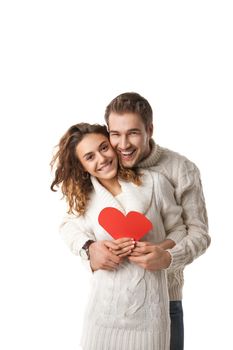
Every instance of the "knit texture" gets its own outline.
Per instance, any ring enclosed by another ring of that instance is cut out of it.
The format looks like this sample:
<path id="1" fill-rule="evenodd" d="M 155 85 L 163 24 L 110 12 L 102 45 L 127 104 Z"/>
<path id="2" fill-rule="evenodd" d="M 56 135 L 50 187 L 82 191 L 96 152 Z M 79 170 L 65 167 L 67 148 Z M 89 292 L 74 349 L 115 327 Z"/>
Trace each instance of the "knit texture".
<path id="1" fill-rule="evenodd" d="M 182 206 L 183 210 L 182 216 L 187 229 L 187 236 L 172 249 L 168 250 L 172 257 L 172 262 L 168 270 L 168 280 L 170 300 L 182 300 L 183 276 L 183 271 L 185 266 L 204 253 L 210 244 L 211 239 L 208 233 L 208 222 L 206 208 L 199 171 L 195 164 L 190 161 L 185 157 L 177 153 L 161 147 L 151 140 L 151 151 L 148 157 L 141 161 L 138 168 L 147 168 L 153 171 L 161 173 L 167 178 L 174 188 L 174 192 L 177 203 Z"/>
<path id="2" fill-rule="evenodd" d="M 208 222 L 204 196 L 199 171 L 196 165 L 183 156 L 170 150 L 161 147 L 151 140 L 151 151 L 148 157 L 141 161 L 137 167 L 150 169 L 152 172 L 159 173 L 166 177 L 173 187 L 177 204 L 181 206 L 183 211 L 182 216 L 187 229 L 187 236 L 180 241 L 176 237 L 174 232 L 172 236 L 165 235 L 176 243 L 175 248 L 167 250 L 171 253 L 172 261 L 168 271 L 168 283 L 170 300 L 182 300 L 183 278 L 183 271 L 185 266 L 204 253 L 210 244 L 211 240 L 208 234 Z M 65 217 L 60 229 L 60 231 L 73 253 L 78 255 L 81 248 L 88 239 L 93 239 L 94 235 L 92 228 L 88 222 L 83 218 L 78 221 L 75 216 L 70 215 Z M 106 190 L 102 195 L 101 201 L 105 204 L 105 200 L 110 198 Z M 83 261 L 87 268 L 91 271 L 89 262 Z M 134 203 L 141 200 L 141 196 L 134 198 Z M 109 201 L 109 206 L 112 206 L 113 201 Z M 146 193 L 142 189 L 141 194 Z M 163 219 L 165 221 L 166 214 Z"/>
<path id="3" fill-rule="evenodd" d="M 112 350 L 149 350 L 169 350 L 170 326 L 168 285 L 167 287 L 167 274 L 165 270 L 154 272 L 148 271 L 125 259 L 116 271 L 98 270 L 92 274 L 93 280 L 88 306 L 85 316 L 81 343 L 83 350 L 101 350 L 105 349 Z M 144 236 L 143 240 L 156 243 L 161 241 L 168 237 L 172 237 L 179 243 L 187 233 L 181 217 L 182 209 L 175 201 L 173 187 L 163 175 L 153 172 L 143 170 L 142 182 L 141 186 L 119 180 L 122 191 L 121 195 L 115 197 L 102 186 L 95 178 L 91 177 L 94 189 L 84 217 L 77 217 L 67 216 L 61 227 L 61 234 L 71 250 L 77 255 L 81 237 L 88 229 L 88 237 L 95 240 L 112 240 L 111 236 L 98 224 L 98 216 L 103 207 L 112 207 L 116 208 L 126 215 L 129 211 L 137 211 L 145 215 L 152 222 L 153 228 Z"/>
<path id="4" fill-rule="evenodd" d="M 161 271 L 157 273 L 147 271 L 126 261 L 125 261 L 116 272 L 110 273 L 106 271 L 102 270 L 94 274 L 94 280 L 92 288 L 92 295 L 89 301 L 89 306 L 85 316 L 81 345 L 84 350 L 115 350 L 142 350 L 169 349 L 169 329 L 170 327 L 168 297 L 166 277 L 165 271 Z"/>

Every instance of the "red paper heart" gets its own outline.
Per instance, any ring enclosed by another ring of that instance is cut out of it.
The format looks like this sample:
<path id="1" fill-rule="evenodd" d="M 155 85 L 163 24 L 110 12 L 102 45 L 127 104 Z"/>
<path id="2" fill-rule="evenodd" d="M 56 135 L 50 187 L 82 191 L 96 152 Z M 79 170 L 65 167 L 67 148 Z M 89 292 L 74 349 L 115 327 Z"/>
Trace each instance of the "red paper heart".
<path id="1" fill-rule="evenodd" d="M 126 237 L 135 238 L 133 239 L 138 240 L 143 237 L 146 233 L 152 229 L 152 225 L 151 221 L 142 214 L 138 212 L 132 211 L 125 216 L 122 212 L 115 208 L 111 207 L 105 207 L 100 213 L 98 219 L 100 225 L 115 239 Z"/>

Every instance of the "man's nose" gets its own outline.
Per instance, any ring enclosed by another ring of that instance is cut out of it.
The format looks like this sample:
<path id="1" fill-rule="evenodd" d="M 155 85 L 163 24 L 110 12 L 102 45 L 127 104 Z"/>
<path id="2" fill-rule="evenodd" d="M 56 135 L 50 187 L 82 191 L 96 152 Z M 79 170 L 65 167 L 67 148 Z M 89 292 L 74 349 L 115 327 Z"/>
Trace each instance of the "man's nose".
<path id="1" fill-rule="evenodd" d="M 128 148 L 129 146 L 129 141 L 127 137 L 126 136 L 122 136 L 120 139 L 119 146 L 120 149 L 124 150 Z"/>

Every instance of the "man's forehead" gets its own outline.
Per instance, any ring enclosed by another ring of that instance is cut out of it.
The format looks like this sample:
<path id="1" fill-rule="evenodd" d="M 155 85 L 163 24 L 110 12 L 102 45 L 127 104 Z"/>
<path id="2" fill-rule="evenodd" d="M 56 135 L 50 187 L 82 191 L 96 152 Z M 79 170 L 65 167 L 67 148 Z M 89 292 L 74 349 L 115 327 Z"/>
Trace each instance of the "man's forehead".
<path id="1" fill-rule="evenodd" d="M 109 116 L 108 124 L 109 128 L 109 131 L 120 131 L 124 132 L 131 130 L 141 130 L 145 128 L 140 116 L 138 114 L 132 113 L 116 114 L 118 113 L 111 113 Z"/>

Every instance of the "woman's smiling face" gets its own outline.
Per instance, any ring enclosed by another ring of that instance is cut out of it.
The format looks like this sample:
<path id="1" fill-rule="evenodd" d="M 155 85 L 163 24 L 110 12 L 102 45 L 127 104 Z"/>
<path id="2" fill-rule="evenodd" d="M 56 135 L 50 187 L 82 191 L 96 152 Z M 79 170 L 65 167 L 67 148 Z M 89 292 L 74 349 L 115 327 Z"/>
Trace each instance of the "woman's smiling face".
<path id="1" fill-rule="evenodd" d="M 102 134 L 90 133 L 91 134 L 86 134 L 76 147 L 76 154 L 80 162 L 85 170 L 91 175 L 99 179 L 112 179 L 117 176 L 118 162 L 117 156 L 110 144 L 109 140 L 106 136 Z"/>

